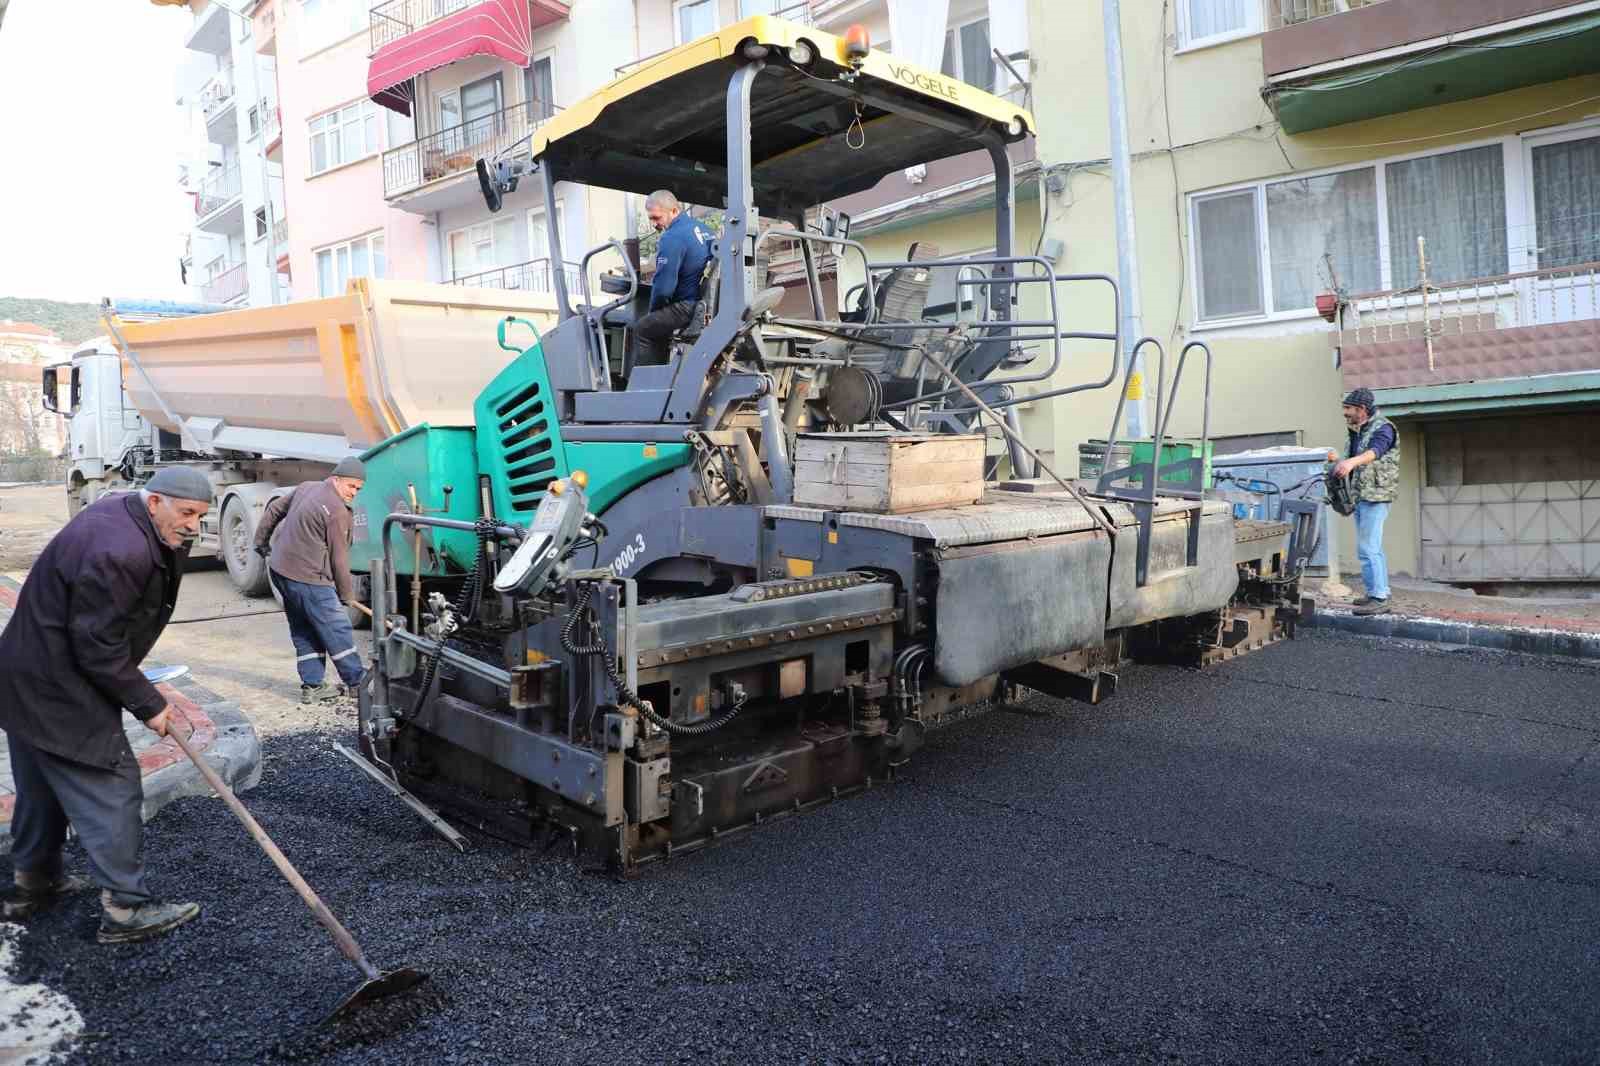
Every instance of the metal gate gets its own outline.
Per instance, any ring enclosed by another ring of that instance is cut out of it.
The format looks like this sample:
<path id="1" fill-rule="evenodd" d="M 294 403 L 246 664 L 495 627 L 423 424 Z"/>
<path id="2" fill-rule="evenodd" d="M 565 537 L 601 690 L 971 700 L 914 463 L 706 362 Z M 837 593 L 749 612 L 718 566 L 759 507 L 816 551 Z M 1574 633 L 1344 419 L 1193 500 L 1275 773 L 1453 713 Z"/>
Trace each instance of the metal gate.
<path id="1" fill-rule="evenodd" d="M 1587 412 L 1459 421 L 1424 425 L 1425 482 L 1420 495 L 1421 577 L 1446 582 L 1563 582 L 1600 581 L 1600 416 Z"/>

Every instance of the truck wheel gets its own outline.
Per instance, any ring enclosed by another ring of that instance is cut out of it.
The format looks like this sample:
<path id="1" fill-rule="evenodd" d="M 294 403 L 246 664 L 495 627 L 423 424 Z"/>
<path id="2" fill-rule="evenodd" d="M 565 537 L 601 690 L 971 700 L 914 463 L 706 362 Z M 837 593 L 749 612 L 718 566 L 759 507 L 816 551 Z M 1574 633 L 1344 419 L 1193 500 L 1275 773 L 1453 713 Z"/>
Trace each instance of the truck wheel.
<path id="1" fill-rule="evenodd" d="M 220 525 L 220 549 L 233 583 L 246 596 L 260 596 L 268 591 L 267 568 L 265 560 L 255 553 L 253 546 L 256 522 L 247 503 L 235 496 L 225 504 Z"/>

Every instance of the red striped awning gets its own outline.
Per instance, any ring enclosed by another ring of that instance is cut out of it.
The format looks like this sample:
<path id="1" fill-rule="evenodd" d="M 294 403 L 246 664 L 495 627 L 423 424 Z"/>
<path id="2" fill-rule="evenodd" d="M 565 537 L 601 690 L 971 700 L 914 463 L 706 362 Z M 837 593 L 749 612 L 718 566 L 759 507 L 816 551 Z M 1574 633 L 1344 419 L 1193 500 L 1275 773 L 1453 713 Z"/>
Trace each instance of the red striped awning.
<path id="1" fill-rule="evenodd" d="M 369 96 L 378 104 L 409 116 L 414 93 L 413 78 L 461 59 L 482 55 L 493 55 L 521 67 L 531 63 L 533 44 L 533 27 L 529 0 L 484 0 L 430 23 L 382 46 L 371 58 L 367 82 Z"/>

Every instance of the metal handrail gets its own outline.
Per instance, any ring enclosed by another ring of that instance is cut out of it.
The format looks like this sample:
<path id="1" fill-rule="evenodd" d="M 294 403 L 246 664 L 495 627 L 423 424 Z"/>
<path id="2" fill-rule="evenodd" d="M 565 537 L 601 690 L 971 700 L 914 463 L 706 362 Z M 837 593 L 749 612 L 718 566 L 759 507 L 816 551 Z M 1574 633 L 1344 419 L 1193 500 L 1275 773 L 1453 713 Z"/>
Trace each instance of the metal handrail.
<path id="1" fill-rule="evenodd" d="M 1346 13 L 1350 11 L 1384 2 L 1386 0 L 1264 0 L 1264 12 L 1263 23 L 1269 31 Z"/>
<path id="2" fill-rule="evenodd" d="M 536 292 L 554 292 L 551 276 L 553 260 L 546 257 L 452 278 L 446 283 L 458 286 L 531 291 Z M 566 275 L 571 283 L 576 284 L 578 264 L 569 261 L 564 264 Z"/>
<path id="3" fill-rule="evenodd" d="M 237 165 L 232 165 L 208 176 L 202 181 L 196 197 L 196 216 L 203 218 L 222 208 L 241 195 L 240 173 Z"/>
<path id="4" fill-rule="evenodd" d="M 562 108 L 533 98 L 484 116 L 427 135 L 383 153 L 384 193 L 386 198 L 410 191 L 430 182 L 473 170 L 479 157 L 492 158 L 525 139 Z M 528 151 L 525 144 L 518 151 Z"/>
<path id="5" fill-rule="evenodd" d="M 210 303 L 225 303 L 244 293 L 248 288 L 248 272 L 246 263 L 242 262 L 234 265 L 204 283 L 201 288 L 205 300 Z"/>
<path id="6" fill-rule="evenodd" d="M 815 25 L 812 0 L 803 0 L 777 9 L 769 13 L 770 17 L 776 17 L 808 26 Z M 651 53 L 614 68 L 614 78 L 621 78 L 640 69 L 657 59 L 675 50 L 679 45 Z"/>
<path id="7" fill-rule="evenodd" d="M 371 8 L 369 12 L 369 55 L 374 54 L 384 45 L 400 39 L 433 22 L 462 10 L 483 0 L 389 0 Z"/>
<path id="8" fill-rule="evenodd" d="M 1343 311 L 1337 318 L 1340 344 L 1382 343 L 1482 333 L 1494 330 L 1600 318 L 1600 259 L 1562 266 L 1551 266 L 1439 284 L 1416 285 L 1401 289 L 1381 290 L 1342 297 Z"/>

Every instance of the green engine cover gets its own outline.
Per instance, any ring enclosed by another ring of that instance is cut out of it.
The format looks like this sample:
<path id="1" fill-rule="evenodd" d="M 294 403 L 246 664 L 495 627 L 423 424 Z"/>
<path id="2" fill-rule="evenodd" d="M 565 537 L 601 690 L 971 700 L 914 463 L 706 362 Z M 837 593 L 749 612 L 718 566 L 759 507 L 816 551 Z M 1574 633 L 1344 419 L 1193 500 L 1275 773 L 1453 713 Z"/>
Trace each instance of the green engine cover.
<path id="1" fill-rule="evenodd" d="M 354 503 L 351 569 L 370 573 L 382 560 L 380 539 L 382 524 L 388 513 L 411 511 L 411 490 L 424 514 L 472 522 L 480 513 L 473 429 L 463 428 L 439 428 L 421 423 L 375 446 L 360 456 L 366 466 L 366 480 Z M 424 576 L 440 576 L 470 571 L 476 559 L 477 541 L 473 533 L 420 527 L 422 553 L 421 572 Z M 396 573 L 411 574 L 416 570 L 415 533 L 398 525 L 391 532 Z"/>
<path id="2" fill-rule="evenodd" d="M 470 522 L 481 516 L 479 474 L 488 476 L 495 516 L 510 525 L 527 525 L 537 509 L 549 482 L 579 469 L 587 473 L 590 505 L 598 515 L 642 483 L 690 462 L 692 450 L 687 443 L 599 442 L 563 442 L 541 345 L 535 343 L 499 373 L 474 402 L 475 428 L 437 427 L 422 423 L 377 445 L 360 456 L 366 465 L 366 482 L 355 501 L 351 569 L 368 573 L 382 561 L 381 526 L 388 513 L 410 511 L 412 489 L 424 514 Z M 440 577 L 470 571 L 477 555 L 475 534 L 422 527 L 421 574 Z M 409 575 L 417 569 L 413 532 L 397 526 L 391 535 L 396 572 Z M 664 437 L 674 432 L 662 426 Z"/>
<path id="3" fill-rule="evenodd" d="M 562 439 L 541 344 L 524 351 L 487 386 L 475 402 L 478 470 L 489 476 L 496 515 L 503 521 L 524 525 L 536 511 L 550 481 L 581 469 L 589 476 L 588 493 L 593 510 L 598 515 L 640 484 L 689 462 L 693 451 L 687 443 L 567 442 Z M 663 425 L 663 436 L 677 435 Z"/>

